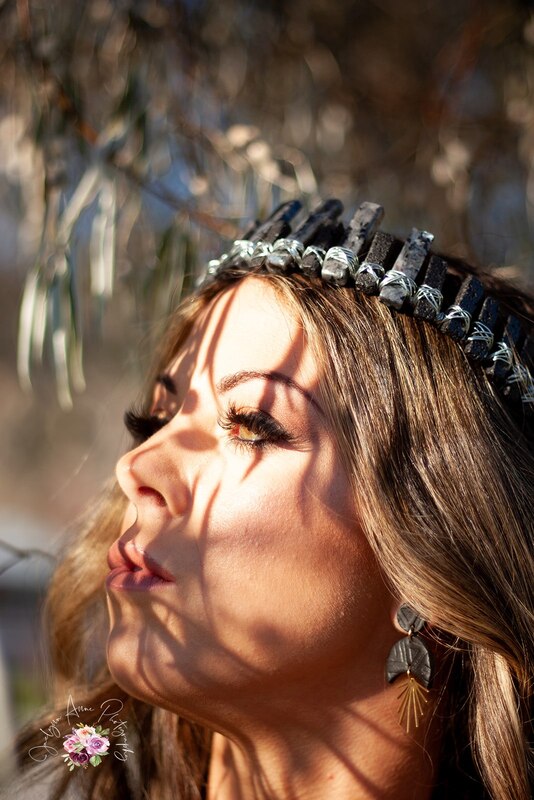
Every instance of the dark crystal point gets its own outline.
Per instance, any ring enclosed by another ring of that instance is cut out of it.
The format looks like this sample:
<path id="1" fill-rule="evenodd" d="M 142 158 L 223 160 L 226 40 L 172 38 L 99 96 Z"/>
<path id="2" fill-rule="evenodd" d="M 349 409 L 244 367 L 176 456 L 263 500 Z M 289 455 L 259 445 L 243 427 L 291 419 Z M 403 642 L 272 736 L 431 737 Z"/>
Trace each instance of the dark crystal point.
<path id="1" fill-rule="evenodd" d="M 354 280 L 355 288 L 367 294 L 375 294 L 378 290 L 379 283 L 384 274 L 392 265 L 401 247 L 400 243 L 395 237 L 390 234 L 378 231 L 375 235 L 372 241 L 367 254 L 355 276 Z"/>
<path id="2" fill-rule="evenodd" d="M 330 222 L 336 220 L 343 211 L 343 205 L 340 200 L 334 199 L 329 199 L 323 203 L 307 217 L 301 225 L 287 238 L 293 238 L 298 240 L 305 245 L 312 243 L 319 230 L 326 222 Z"/>
<path id="3" fill-rule="evenodd" d="M 327 250 L 336 245 L 344 238 L 345 229 L 343 223 L 330 221 L 323 224 L 309 248 L 305 253 L 300 263 L 299 267 L 302 272 L 308 276 L 319 277 L 321 273 L 322 263 Z"/>
<path id="4" fill-rule="evenodd" d="M 274 243 L 273 250 L 265 257 L 265 267 L 270 272 L 288 272 L 299 265 L 304 251 L 304 245 L 293 235 L 281 238 Z"/>
<path id="5" fill-rule="evenodd" d="M 298 200 L 293 200 L 280 204 L 263 223 L 255 226 L 250 235 L 242 238 L 249 238 L 255 242 L 262 240 L 272 242 L 281 236 L 285 236 L 290 230 L 290 222 L 298 213 L 302 207 L 302 203 Z M 273 236 L 275 230 L 284 231 L 277 234 Z M 280 223 L 286 223 L 281 226 Z"/>
<path id="6" fill-rule="evenodd" d="M 520 321 L 514 315 L 510 315 L 507 320 L 503 336 L 494 346 L 488 357 L 490 364 L 486 371 L 487 377 L 499 384 L 504 381 L 510 372 L 513 366 L 512 352 L 518 345 L 523 333 Z"/>
<path id="7" fill-rule="evenodd" d="M 271 243 L 265 242 L 261 245 L 256 242 L 256 249 L 250 259 L 249 263 L 249 267 L 251 271 L 258 271 L 264 266 L 266 258 L 269 252 L 268 248 Z M 266 247 L 263 246 L 264 243 Z"/>
<path id="8" fill-rule="evenodd" d="M 528 370 L 532 373 L 534 373 L 534 331 L 531 331 L 526 338 L 520 353 L 520 358 L 522 362 Z"/>
<path id="9" fill-rule="evenodd" d="M 321 270 L 321 276 L 324 281 L 341 287 L 347 285 L 356 268 L 357 262 L 357 258 L 352 251 L 344 247 L 335 247 L 329 249 L 324 259 Z"/>
<path id="10" fill-rule="evenodd" d="M 425 688 L 429 688 L 431 682 L 433 667 L 431 654 L 423 640 L 417 636 L 412 637 L 405 637 L 394 644 L 391 650 L 386 663 L 386 675 L 388 682 L 392 682 L 399 676 L 405 674 L 409 671 Z"/>
<path id="11" fill-rule="evenodd" d="M 279 252 L 272 253 L 265 257 L 265 266 L 268 272 L 278 273 L 280 272 L 285 273 L 289 272 L 295 262 L 291 254 Z"/>
<path id="12" fill-rule="evenodd" d="M 321 273 L 322 262 L 326 253 L 326 248 L 321 248 L 316 245 L 310 247 L 309 250 L 305 251 L 304 255 L 301 261 L 300 268 L 302 272 L 310 277 L 319 277 Z"/>
<path id="13" fill-rule="evenodd" d="M 445 317 L 440 324 L 441 330 L 456 341 L 461 341 L 466 338 L 472 325 L 472 318 L 484 297 L 485 291 L 483 286 L 479 279 L 474 276 L 469 276 L 463 282 L 457 296 L 450 308 L 446 310 Z"/>
<path id="14" fill-rule="evenodd" d="M 278 220 L 289 222 L 299 213 L 302 208 L 302 204 L 300 200 L 294 199 L 282 203 L 274 210 L 268 219 L 273 221 Z"/>
<path id="15" fill-rule="evenodd" d="M 377 204 L 365 201 L 361 204 L 355 213 L 353 218 L 350 222 L 346 240 L 343 246 L 352 250 L 356 256 L 359 256 L 364 246 L 372 237 L 375 233 L 384 216 L 384 211 L 383 207 Z"/>
<path id="16" fill-rule="evenodd" d="M 518 355 L 518 363 L 512 371 L 506 380 L 506 385 L 504 391 L 504 395 L 512 400 L 518 401 L 524 396 L 534 376 L 534 330 L 526 338 Z"/>
<path id="17" fill-rule="evenodd" d="M 427 255 L 434 237 L 431 233 L 414 228 L 406 240 L 398 257 L 393 266 L 394 271 L 400 273 L 410 282 L 414 283 Z M 400 279 L 393 283 L 381 284 L 379 295 L 380 301 L 396 310 L 400 310 L 404 303 L 411 295 L 411 289 Z M 389 279 L 387 274 L 383 280 Z"/>
<path id="18" fill-rule="evenodd" d="M 483 304 L 477 319 L 473 322 L 473 328 L 465 343 L 464 350 L 467 356 L 474 361 L 482 361 L 486 359 L 493 345 L 493 336 L 499 316 L 499 311 L 500 307 L 498 301 L 492 297 L 486 297 Z"/>
<path id="19" fill-rule="evenodd" d="M 346 231 L 344 224 L 340 221 L 333 222 L 324 227 L 324 236 L 320 235 L 316 241 L 327 250 L 331 247 L 340 245 L 345 237 Z"/>
<path id="20" fill-rule="evenodd" d="M 261 241 L 273 244 L 277 239 L 285 237 L 290 231 L 290 226 L 288 222 L 284 220 L 277 220 L 273 222 L 269 221 L 263 224 L 256 232 L 250 241 L 256 242 Z"/>
<path id="21" fill-rule="evenodd" d="M 429 262 L 423 281 L 416 296 L 413 307 L 413 316 L 430 322 L 434 322 L 441 308 L 443 300 L 442 290 L 447 272 L 447 263 L 443 259 L 436 255 L 432 255 Z"/>
<path id="22" fill-rule="evenodd" d="M 258 229 L 262 223 L 261 221 L 256 219 L 253 224 L 249 227 L 245 233 L 242 238 L 245 240 L 251 240 Z"/>

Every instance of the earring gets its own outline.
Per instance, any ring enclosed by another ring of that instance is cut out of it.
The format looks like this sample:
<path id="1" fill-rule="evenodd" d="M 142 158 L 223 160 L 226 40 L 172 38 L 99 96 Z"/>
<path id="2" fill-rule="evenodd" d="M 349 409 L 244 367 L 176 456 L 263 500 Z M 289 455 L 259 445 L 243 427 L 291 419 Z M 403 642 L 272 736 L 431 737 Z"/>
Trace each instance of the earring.
<path id="1" fill-rule="evenodd" d="M 418 634 L 425 624 L 425 620 L 420 617 L 407 605 L 403 603 L 397 611 L 397 621 L 400 627 L 409 634 L 394 644 L 391 650 L 386 663 L 386 676 L 389 684 L 402 675 L 406 675 L 407 679 L 398 698 L 401 702 L 399 708 L 399 720 L 401 725 L 406 725 L 406 732 L 409 733 L 411 722 L 418 728 L 420 720 L 424 714 L 431 682 L 433 669 L 432 656 L 425 643 Z"/>

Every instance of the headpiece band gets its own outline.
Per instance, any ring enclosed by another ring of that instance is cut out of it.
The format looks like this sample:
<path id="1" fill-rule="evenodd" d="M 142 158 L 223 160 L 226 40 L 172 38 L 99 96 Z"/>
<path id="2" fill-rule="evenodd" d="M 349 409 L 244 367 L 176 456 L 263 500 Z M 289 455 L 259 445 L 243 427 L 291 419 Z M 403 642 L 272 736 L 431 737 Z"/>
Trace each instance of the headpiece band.
<path id="1" fill-rule="evenodd" d="M 470 275 L 461 282 L 444 259 L 430 252 L 433 234 L 413 228 L 404 244 L 393 236 L 378 229 L 383 217 L 383 207 L 366 201 L 360 205 L 348 227 L 338 220 L 343 208 L 339 200 L 331 199 L 322 204 L 291 233 L 290 222 L 302 208 L 298 201 L 283 203 L 265 223 L 255 225 L 245 238 L 236 240 L 227 253 L 209 262 L 203 284 L 234 270 L 283 272 L 300 271 L 311 277 L 320 278 L 327 284 L 341 287 L 350 286 L 367 294 L 375 294 L 382 303 L 431 323 L 444 333 L 459 342 L 470 360 L 481 364 L 488 377 L 504 396 L 522 409 L 522 416 L 534 413 L 534 334 L 526 335 L 519 321 L 514 315 L 505 313 L 496 299 L 489 294 L 476 276 Z"/>

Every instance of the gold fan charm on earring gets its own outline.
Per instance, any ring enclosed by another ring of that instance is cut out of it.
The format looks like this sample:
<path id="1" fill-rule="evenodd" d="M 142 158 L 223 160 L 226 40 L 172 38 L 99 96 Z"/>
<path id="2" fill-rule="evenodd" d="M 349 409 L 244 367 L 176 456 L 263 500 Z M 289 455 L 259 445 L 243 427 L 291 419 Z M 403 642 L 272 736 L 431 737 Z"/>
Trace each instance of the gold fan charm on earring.
<path id="1" fill-rule="evenodd" d="M 427 703 L 432 674 L 432 661 L 431 654 L 423 639 L 418 635 L 426 622 L 420 617 L 407 605 L 402 605 L 397 613 L 397 620 L 400 626 L 409 634 L 394 644 L 391 650 L 386 663 L 386 677 L 390 684 L 402 675 L 407 678 L 398 697 L 400 701 L 399 714 L 399 723 L 405 727 L 408 734 L 411 727 L 418 728 L 420 721 L 424 714 Z"/>
<path id="2" fill-rule="evenodd" d="M 410 733 L 410 725 L 412 721 L 416 728 L 419 728 L 419 720 L 423 717 L 425 710 L 425 706 L 428 702 L 427 696 L 429 691 L 416 680 L 409 671 L 406 673 L 407 679 L 397 699 L 401 700 L 399 711 L 399 720 L 400 724 L 406 727 L 406 733 Z"/>

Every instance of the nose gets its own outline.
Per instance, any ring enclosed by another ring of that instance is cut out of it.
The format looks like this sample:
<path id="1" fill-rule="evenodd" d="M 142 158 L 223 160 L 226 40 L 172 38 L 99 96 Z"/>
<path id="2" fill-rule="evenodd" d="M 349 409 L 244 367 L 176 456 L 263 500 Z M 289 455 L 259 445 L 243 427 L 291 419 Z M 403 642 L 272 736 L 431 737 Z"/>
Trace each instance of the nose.
<path id="1" fill-rule="evenodd" d="M 178 443 L 170 441 L 170 436 L 165 430 L 161 430 L 139 446 L 128 452 L 119 459 L 116 466 L 116 476 L 121 489 L 133 505 L 140 510 L 144 508 L 148 510 L 164 509 L 172 516 L 184 515 L 189 507 L 190 493 L 182 469 Z"/>

